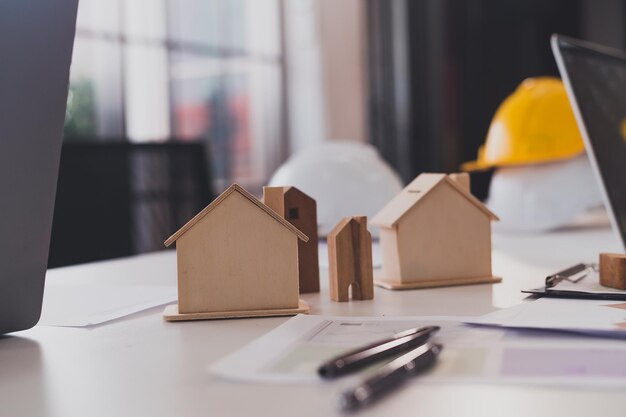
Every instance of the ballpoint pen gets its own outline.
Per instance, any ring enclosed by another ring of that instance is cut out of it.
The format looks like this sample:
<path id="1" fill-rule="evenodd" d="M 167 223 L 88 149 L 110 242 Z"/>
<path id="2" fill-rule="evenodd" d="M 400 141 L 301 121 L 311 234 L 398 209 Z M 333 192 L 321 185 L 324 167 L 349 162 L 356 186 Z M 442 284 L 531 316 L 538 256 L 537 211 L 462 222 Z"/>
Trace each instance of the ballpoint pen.
<path id="1" fill-rule="evenodd" d="M 339 408 L 345 411 L 354 411 L 370 403 L 383 395 L 402 383 L 410 376 L 416 375 L 432 366 L 442 349 L 442 345 L 430 343 L 426 343 L 419 347 L 414 349 L 392 361 L 383 367 L 375 374 L 366 380 L 360 385 L 341 394 L 339 400 Z"/>
<path id="2" fill-rule="evenodd" d="M 334 358 L 321 365 L 318 369 L 318 373 L 322 378 L 330 379 L 360 369 L 380 360 L 407 351 L 423 344 L 436 332 L 440 329 L 438 326 L 428 326 L 430 327 L 414 328 L 398 333 L 391 338 L 380 341 L 349 352 Z"/>

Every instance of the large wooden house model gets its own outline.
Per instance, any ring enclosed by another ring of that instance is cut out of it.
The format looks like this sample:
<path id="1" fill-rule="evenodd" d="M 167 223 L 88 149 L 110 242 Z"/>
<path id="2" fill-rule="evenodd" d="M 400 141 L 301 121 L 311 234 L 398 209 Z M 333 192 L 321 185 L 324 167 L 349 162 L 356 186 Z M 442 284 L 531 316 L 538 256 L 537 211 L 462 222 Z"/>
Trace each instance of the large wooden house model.
<path id="1" fill-rule="evenodd" d="M 167 307 L 164 316 L 166 320 L 181 320 L 280 315 L 289 315 L 308 311 L 308 307 L 299 299 L 298 276 L 298 240 L 307 241 L 307 236 L 240 186 L 235 183 L 169 238 L 164 244 L 168 246 L 176 242 L 178 281 L 178 305 Z"/>
<path id="2" fill-rule="evenodd" d="M 370 222 L 380 228 L 380 240 L 383 262 L 382 275 L 375 280 L 376 285 L 390 289 L 407 289 L 455 285 L 500 282 L 500 278 L 492 277 L 491 260 L 491 221 L 499 219 L 470 193 L 468 174 L 421 174 L 388 203 Z"/>

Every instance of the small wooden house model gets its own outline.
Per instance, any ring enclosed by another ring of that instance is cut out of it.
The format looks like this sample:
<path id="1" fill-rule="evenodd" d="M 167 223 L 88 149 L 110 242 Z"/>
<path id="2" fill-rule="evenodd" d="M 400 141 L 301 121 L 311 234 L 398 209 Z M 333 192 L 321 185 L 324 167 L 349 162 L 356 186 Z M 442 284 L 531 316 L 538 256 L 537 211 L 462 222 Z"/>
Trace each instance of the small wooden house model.
<path id="1" fill-rule="evenodd" d="M 380 238 L 383 262 L 382 275 L 375 280 L 376 285 L 390 289 L 407 289 L 455 285 L 500 282 L 500 278 L 492 277 L 491 260 L 491 221 L 499 219 L 470 193 L 468 174 L 421 174 L 408 185 L 373 218 L 371 223 L 380 227 Z"/>
<path id="2" fill-rule="evenodd" d="M 309 238 L 308 242 L 303 240 L 298 241 L 299 286 L 301 294 L 319 292 L 320 288 L 317 222 L 317 206 L 315 200 L 297 188 L 292 186 L 284 187 L 263 187 L 263 202 L 272 209 L 287 220 L 299 230 L 306 234 Z"/>
<path id="3" fill-rule="evenodd" d="M 299 300 L 298 279 L 298 240 L 308 241 L 307 236 L 241 187 L 235 183 L 174 234 L 165 243 L 167 247 L 176 241 L 178 280 L 178 305 L 168 306 L 163 314 L 167 321 L 217 318 L 286 315 L 308 312 L 306 304 Z"/>

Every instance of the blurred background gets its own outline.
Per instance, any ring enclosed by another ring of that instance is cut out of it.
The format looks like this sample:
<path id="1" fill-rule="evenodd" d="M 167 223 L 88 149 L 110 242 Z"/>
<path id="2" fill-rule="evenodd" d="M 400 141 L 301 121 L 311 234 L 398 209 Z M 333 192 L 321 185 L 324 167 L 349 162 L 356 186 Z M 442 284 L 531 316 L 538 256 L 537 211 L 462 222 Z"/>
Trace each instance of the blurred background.
<path id="1" fill-rule="evenodd" d="M 58 266 L 147 252 L 163 248 L 163 241 L 234 181 L 258 195 L 277 169 L 292 155 L 334 140 L 371 144 L 405 184 L 421 172 L 456 172 L 462 163 L 475 159 L 498 105 L 527 77 L 559 75 L 548 42 L 554 32 L 625 49 L 626 0 L 520 0 L 503 2 L 495 0 L 106 0 L 81 0 L 74 48 L 63 148 L 49 266 Z M 481 199 L 487 198 L 492 170 L 472 174 L 472 191 Z"/>

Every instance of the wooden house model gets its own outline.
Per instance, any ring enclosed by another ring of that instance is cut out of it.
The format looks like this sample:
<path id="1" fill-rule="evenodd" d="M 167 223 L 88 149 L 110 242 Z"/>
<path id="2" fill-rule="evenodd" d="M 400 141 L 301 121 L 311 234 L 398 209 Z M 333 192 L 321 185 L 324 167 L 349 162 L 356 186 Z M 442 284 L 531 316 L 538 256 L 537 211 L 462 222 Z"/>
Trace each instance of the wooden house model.
<path id="1" fill-rule="evenodd" d="M 287 220 L 299 230 L 308 235 L 309 241 L 298 240 L 299 287 L 301 294 L 319 292 L 320 288 L 317 219 L 317 206 L 315 200 L 294 186 L 285 186 L 269 187 L 265 186 L 263 190 L 263 203 L 272 209 Z"/>
<path id="2" fill-rule="evenodd" d="M 307 236 L 240 186 L 235 183 L 164 242 L 167 247 L 176 242 L 178 281 L 178 305 L 168 306 L 164 313 L 165 319 L 170 321 L 214 318 L 286 315 L 308 312 L 306 304 L 299 300 L 298 275 L 298 240 L 307 241 Z"/>
<path id="3" fill-rule="evenodd" d="M 376 285 L 390 289 L 404 289 L 500 282 L 500 278 L 492 277 L 491 260 L 491 221 L 499 219 L 470 193 L 468 174 L 421 174 L 408 185 L 381 210 L 372 220 L 372 224 L 380 227 L 380 240 L 383 262 L 382 274 L 374 280 Z"/>

